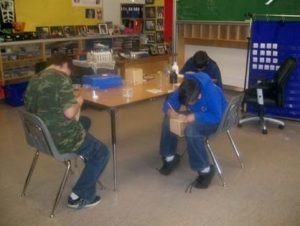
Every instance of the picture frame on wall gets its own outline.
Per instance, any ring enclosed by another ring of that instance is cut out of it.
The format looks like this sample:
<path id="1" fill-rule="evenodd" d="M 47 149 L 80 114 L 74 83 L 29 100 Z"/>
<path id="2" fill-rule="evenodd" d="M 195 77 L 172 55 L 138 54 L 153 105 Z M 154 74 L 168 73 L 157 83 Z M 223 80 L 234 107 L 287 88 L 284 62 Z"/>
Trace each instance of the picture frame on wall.
<path id="1" fill-rule="evenodd" d="M 85 9 L 85 18 L 88 19 L 95 19 L 96 18 L 96 14 L 95 9 L 91 9 L 87 8 L 89 9 Z"/>
<path id="2" fill-rule="evenodd" d="M 97 25 L 87 25 L 87 35 L 94 35 L 99 34 L 99 29 Z"/>
<path id="3" fill-rule="evenodd" d="M 72 37 L 77 35 L 77 34 L 76 30 L 74 26 L 63 26 L 63 33 L 65 37 Z"/>
<path id="4" fill-rule="evenodd" d="M 145 18 L 156 18 L 156 7 L 147 7 L 149 6 L 145 7 Z"/>
<path id="5" fill-rule="evenodd" d="M 156 24 L 155 20 L 145 20 L 145 31 L 154 31 L 156 28 Z"/>
<path id="6" fill-rule="evenodd" d="M 63 30 L 61 26 L 51 26 L 50 28 L 50 32 L 49 36 L 52 38 L 60 38 L 64 36 L 63 34 Z"/>
<path id="7" fill-rule="evenodd" d="M 50 37 L 50 29 L 47 25 L 46 27 L 36 27 L 36 33 L 38 38 L 41 39 L 45 39 Z"/>
<path id="8" fill-rule="evenodd" d="M 166 51 L 165 45 L 161 44 L 160 43 L 157 47 L 158 53 L 159 55 L 163 55 L 167 52 Z"/>
<path id="9" fill-rule="evenodd" d="M 99 33 L 102 35 L 108 35 L 108 29 L 107 24 L 100 24 L 98 25 Z"/>
<path id="10" fill-rule="evenodd" d="M 155 3 L 154 0 L 145 0 L 145 4 L 154 4 Z"/>
<path id="11" fill-rule="evenodd" d="M 82 36 L 86 36 L 87 34 L 87 26 L 85 25 L 76 25 L 75 27 L 76 33 L 77 35 Z"/>
<path id="12" fill-rule="evenodd" d="M 156 38 L 154 33 L 150 33 L 152 34 L 147 34 L 147 43 L 155 43 L 156 42 Z"/>
<path id="13" fill-rule="evenodd" d="M 162 31 L 158 31 L 157 33 L 156 31 L 156 42 L 161 43 L 165 42 L 164 41 L 164 33 Z"/>

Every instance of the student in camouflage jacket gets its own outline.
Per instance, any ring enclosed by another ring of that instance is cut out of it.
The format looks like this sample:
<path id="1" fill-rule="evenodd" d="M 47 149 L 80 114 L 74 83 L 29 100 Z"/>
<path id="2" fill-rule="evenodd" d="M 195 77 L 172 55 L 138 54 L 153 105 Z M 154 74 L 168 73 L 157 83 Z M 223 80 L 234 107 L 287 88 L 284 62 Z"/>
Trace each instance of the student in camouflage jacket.
<path id="1" fill-rule="evenodd" d="M 72 208 L 80 208 L 93 206 L 99 203 L 101 199 L 96 193 L 96 183 L 107 163 L 109 158 L 109 153 L 107 147 L 88 132 L 90 125 L 90 120 L 86 117 L 80 117 L 79 122 L 75 119 L 83 103 L 83 98 L 80 96 L 75 97 L 73 91 L 70 75 L 71 75 L 72 61 L 68 56 L 61 54 L 56 54 L 51 57 L 48 62 L 48 67 L 32 78 L 28 85 L 25 95 L 25 106 L 26 110 L 39 116 L 44 122 L 48 128 L 58 150 L 62 153 L 73 152 L 84 158 L 85 162 L 85 166 L 75 186 L 73 187 L 72 192 L 68 199 L 68 206 Z"/>

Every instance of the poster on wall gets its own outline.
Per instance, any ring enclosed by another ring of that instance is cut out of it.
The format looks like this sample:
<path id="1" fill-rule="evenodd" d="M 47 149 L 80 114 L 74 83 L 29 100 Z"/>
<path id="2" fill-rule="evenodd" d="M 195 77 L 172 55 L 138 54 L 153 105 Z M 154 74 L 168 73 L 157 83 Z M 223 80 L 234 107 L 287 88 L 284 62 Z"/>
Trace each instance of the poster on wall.
<path id="1" fill-rule="evenodd" d="M 101 7 L 102 5 L 102 0 L 72 0 L 72 5 L 75 6 L 82 6 L 97 7 Z"/>
<path id="2" fill-rule="evenodd" d="M 15 20 L 14 1 L 12 0 L 0 0 L 0 1 L 1 19 L 2 23 L 13 23 Z"/>

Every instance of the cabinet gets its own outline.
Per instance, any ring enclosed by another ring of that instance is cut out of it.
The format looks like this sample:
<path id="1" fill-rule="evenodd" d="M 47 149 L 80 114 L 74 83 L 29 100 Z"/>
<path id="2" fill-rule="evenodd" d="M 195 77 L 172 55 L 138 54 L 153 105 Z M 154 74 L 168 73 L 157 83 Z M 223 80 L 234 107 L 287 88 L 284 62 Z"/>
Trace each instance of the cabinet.
<path id="1" fill-rule="evenodd" d="M 35 65 L 39 62 L 45 61 L 53 54 L 59 52 L 67 54 L 74 57 L 86 49 L 90 50 L 95 42 L 102 43 L 103 42 L 113 48 L 119 49 L 121 44 L 122 40 L 127 40 L 131 38 L 135 39 L 138 35 L 114 35 L 112 36 L 94 36 L 78 37 L 68 38 L 46 39 L 0 43 L 0 85 L 3 85 L 13 83 L 17 83 L 21 81 L 28 80 L 31 76 L 35 74 Z"/>
<path id="2" fill-rule="evenodd" d="M 125 69 L 128 68 L 139 68 L 143 69 L 143 74 L 146 75 L 151 75 L 155 74 L 159 71 L 165 71 L 168 67 L 170 64 L 170 55 L 160 55 L 156 56 L 152 56 L 135 59 L 118 59 L 116 60 L 116 64 L 118 71 L 118 73 L 122 75 L 123 77 L 125 74 Z"/>
<path id="3" fill-rule="evenodd" d="M 128 33 L 141 33 L 142 31 L 143 21 L 143 17 L 144 5 L 142 4 L 131 4 L 127 3 L 129 4 L 121 4 L 121 21 L 127 30 Z"/>
<path id="4" fill-rule="evenodd" d="M 144 29 L 144 33 L 147 35 L 149 43 L 160 43 L 164 42 L 164 6 L 156 6 L 152 5 L 154 6 L 145 6 L 145 12 Z"/>

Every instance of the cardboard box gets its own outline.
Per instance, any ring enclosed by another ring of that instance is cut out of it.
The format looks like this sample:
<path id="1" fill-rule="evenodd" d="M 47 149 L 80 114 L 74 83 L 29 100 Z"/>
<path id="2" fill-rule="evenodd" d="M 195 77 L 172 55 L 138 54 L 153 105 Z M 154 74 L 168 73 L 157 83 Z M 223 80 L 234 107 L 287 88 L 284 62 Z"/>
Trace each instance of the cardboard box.
<path id="1" fill-rule="evenodd" d="M 186 116 L 180 115 L 176 118 L 170 118 L 170 131 L 175 134 L 179 136 L 179 137 L 183 137 L 184 136 L 184 132 L 186 125 L 186 123 L 184 119 L 186 118 L 184 117 Z"/>
<path id="2" fill-rule="evenodd" d="M 140 68 L 126 68 L 125 71 L 125 80 L 129 82 L 134 85 L 142 84 L 143 82 L 143 70 Z"/>

